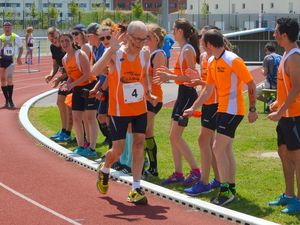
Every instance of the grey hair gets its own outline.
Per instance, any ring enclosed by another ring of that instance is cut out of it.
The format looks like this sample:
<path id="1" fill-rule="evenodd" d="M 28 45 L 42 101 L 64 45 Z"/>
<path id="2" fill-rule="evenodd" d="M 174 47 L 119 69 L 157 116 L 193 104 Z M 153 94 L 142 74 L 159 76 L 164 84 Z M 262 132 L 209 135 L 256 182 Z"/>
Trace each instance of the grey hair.
<path id="1" fill-rule="evenodd" d="M 127 30 L 128 34 L 131 34 L 138 30 L 141 30 L 147 32 L 147 28 L 145 24 L 141 21 L 135 20 L 137 21 L 133 21 L 129 23 Z"/>

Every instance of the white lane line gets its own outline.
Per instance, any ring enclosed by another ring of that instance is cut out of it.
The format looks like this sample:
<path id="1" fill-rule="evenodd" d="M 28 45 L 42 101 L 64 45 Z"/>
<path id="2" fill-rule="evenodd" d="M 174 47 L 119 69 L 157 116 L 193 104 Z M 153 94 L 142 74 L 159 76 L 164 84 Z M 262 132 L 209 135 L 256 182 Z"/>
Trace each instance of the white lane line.
<path id="1" fill-rule="evenodd" d="M 35 201 L 20 193 L 11 188 L 0 182 L 0 186 L 14 194 L 23 199 L 40 208 L 62 219 L 72 224 L 77 225 L 81 225 L 81 224 L 53 210 Z"/>

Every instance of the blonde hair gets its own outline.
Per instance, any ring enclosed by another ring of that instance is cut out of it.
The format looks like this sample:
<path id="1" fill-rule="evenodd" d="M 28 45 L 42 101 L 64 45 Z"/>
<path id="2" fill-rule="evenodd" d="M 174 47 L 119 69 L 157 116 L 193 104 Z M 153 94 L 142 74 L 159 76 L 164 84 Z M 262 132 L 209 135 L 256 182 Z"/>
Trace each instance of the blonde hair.
<path id="1" fill-rule="evenodd" d="M 147 25 L 148 31 L 152 33 L 156 38 L 158 42 L 157 46 L 158 48 L 162 48 L 166 34 L 166 30 L 161 27 L 157 24 L 152 23 Z"/>
<path id="2" fill-rule="evenodd" d="M 31 26 L 26 28 L 26 33 L 32 33 L 33 31 L 33 27 Z"/>
<path id="3" fill-rule="evenodd" d="M 101 22 L 102 27 L 103 26 L 110 27 L 112 27 L 116 24 L 109 18 L 106 19 Z"/>

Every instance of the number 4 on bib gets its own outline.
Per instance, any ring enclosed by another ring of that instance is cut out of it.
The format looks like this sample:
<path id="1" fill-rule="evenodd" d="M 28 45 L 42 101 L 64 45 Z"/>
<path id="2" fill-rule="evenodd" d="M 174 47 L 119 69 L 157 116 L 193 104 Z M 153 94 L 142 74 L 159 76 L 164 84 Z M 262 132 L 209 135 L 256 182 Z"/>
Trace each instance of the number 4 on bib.
<path id="1" fill-rule="evenodd" d="M 123 84 L 123 89 L 124 103 L 133 103 L 142 101 L 144 97 L 144 89 L 141 83 L 137 82 L 133 83 Z"/>

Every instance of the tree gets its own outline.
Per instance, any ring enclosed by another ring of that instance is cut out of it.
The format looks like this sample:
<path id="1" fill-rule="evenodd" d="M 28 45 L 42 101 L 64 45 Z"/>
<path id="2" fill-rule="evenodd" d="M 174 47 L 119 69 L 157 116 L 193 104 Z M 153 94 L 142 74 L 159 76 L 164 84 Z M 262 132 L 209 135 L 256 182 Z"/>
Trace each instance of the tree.
<path id="1" fill-rule="evenodd" d="M 33 2 L 30 7 L 30 11 L 29 14 L 32 18 L 33 22 L 33 26 L 35 23 L 35 19 L 37 18 L 38 14 L 38 13 L 35 3 Z"/>
<path id="2" fill-rule="evenodd" d="M 52 6 L 48 8 L 49 19 L 50 19 L 51 26 L 55 26 L 56 24 L 56 22 L 58 18 L 59 14 L 59 10 L 53 6 Z"/>
<path id="3" fill-rule="evenodd" d="M 73 0 L 69 3 L 68 8 L 72 18 L 72 23 L 74 24 L 75 21 L 74 20 L 79 13 L 79 7 L 78 3 L 75 2 L 75 0 Z"/>
<path id="4" fill-rule="evenodd" d="M 144 11 L 142 5 L 139 1 L 136 1 L 133 5 L 132 12 L 133 16 L 138 19 L 139 18 L 141 17 Z"/>
<path id="5" fill-rule="evenodd" d="M 209 12 L 209 5 L 206 0 L 204 0 L 202 4 L 201 10 L 201 14 L 204 16 L 208 16 Z"/>

